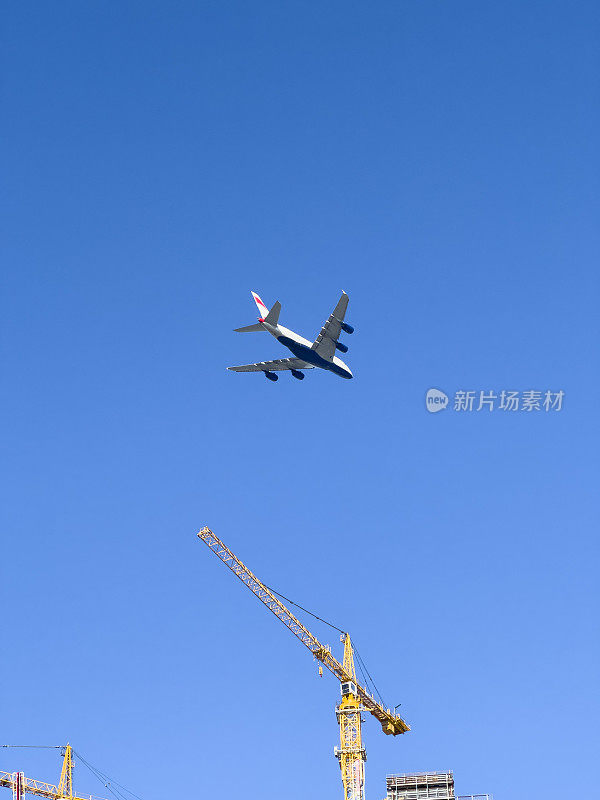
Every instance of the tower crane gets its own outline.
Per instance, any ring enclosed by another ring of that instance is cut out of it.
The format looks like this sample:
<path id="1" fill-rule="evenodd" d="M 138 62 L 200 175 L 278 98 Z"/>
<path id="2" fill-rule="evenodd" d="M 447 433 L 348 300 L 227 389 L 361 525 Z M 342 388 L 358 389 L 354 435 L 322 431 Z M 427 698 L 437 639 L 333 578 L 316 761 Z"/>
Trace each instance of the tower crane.
<path id="1" fill-rule="evenodd" d="M 344 800 L 364 800 L 364 765 L 366 754 L 362 739 L 361 723 L 363 711 L 367 711 L 379 721 L 385 734 L 394 736 L 408 732 L 411 728 L 399 715 L 383 706 L 357 681 L 354 663 L 354 650 L 349 634 L 345 632 L 341 638 L 344 645 L 343 663 L 339 662 L 331 653 L 331 648 L 322 644 L 279 599 L 276 594 L 257 578 L 207 526 L 196 534 L 219 558 L 290 631 L 311 651 L 315 659 L 320 662 L 319 670 L 322 675 L 321 663 L 340 681 L 341 699 L 335 710 L 340 729 L 340 747 L 334 751 L 339 761 L 344 794 Z"/>
<path id="2" fill-rule="evenodd" d="M 0 771 L 0 785 L 12 789 L 13 800 L 23 800 L 23 795 L 27 793 L 54 800 L 94 800 L 93 796 L 80 797 L 74 793 L 73 782 L 73 755 L 72 748 L 68 743 L 63 749 L 63 762 L 58 786 L 26 777 L 21 771 L 13 773 Z"/>

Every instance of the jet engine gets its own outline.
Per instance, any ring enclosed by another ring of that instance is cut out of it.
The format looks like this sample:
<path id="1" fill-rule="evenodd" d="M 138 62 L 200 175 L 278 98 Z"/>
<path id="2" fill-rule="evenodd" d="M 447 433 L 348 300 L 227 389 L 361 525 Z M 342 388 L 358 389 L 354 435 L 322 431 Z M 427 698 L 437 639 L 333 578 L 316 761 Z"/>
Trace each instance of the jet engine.
<path id="1" fill-rule="evenodd" d="M 265 370 L 264 373 L 265 377 L 272 381 L 277 381 L 279 376 L 276 374 L 272 372 Z"/>
<path id="2" fill-rule="evenodd" d="M 291 375 L 295 378 L 299 380 L 303 380 L 305 376 L 303 372 L 296 370 L 292 369 L 294 370 L 291 370 Z"/>
<path id="3" fill-rule="evenodd" d="M 337 349 L 343 353 L 347 353 L 348 351 L 348 347 L 340 342 L 336 342 L 335 345 L 336 349 Z"/>
<path id="4" fill-rule="evenodd" d="M 348 324 L 343 322 L 342 321 L 341 326 L 342 330 L 347 333 L 350 334 L 354 333 L 354 328 Z"/>

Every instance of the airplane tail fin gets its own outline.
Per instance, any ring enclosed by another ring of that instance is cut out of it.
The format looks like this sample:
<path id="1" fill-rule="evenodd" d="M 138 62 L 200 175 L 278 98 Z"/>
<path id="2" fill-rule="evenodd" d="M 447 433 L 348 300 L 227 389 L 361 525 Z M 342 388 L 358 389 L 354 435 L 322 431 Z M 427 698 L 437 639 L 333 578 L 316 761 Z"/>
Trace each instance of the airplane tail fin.
<path id="1" fill-rule="evenodd" d="M 266 306 L 257 293 L 252 291 L 251 293 L 254 299 L 260 314 L 261 321 L 265 321 L 273 325 L 277 325 L 281 309 L 281 305 L 277 300 L 269 311 Z"/>
<path id="2" fill-rule="evenodd" d="M 261 319 L 265 319 L 268 313 L 268 309 L 261 299 L 258 294 L 252 291 L 251 293 L 254 299 L 258 309 Z"/>
<path id="3" fill-rule="evenodd" d="M 281 309 L 281 304 L 277 300 L 269 311 L 266 306 L 256 292 L 251 292 L 260 313 L 259 322 L 254 324 L 236 329 L 233 330 L 236 332 L 258 332 L 267 330 L 262 326 L 263 321 L 275 326 L 277 325 Z"/>

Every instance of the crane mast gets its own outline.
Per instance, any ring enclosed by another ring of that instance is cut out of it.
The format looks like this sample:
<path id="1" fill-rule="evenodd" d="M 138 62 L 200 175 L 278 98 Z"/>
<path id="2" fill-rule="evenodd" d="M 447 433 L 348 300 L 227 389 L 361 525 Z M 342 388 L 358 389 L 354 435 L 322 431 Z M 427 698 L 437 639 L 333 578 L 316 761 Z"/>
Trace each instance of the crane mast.
<path id="1" fill-rule="evenodd" d="M 204 527 L 197 535 L 220 559 L 296 637 L 310 650 L 314 657 L 340 680 L 342 698 L 335 711 L 340 728 L 340 747 L 335 749 L 335 754 L 339 761 L 344 792 L 344 800 L 364 800 L 364 765 L 366 754 L 362 741 L 361 724 L 361 713 L 366 710 L 379 721 L 385 734 L 394 736 L 409 731 L 410 727 L 402 718 L 376 701 L 373 695 L 357 682 L 352 644 L 348 632 L 341 636 L 344 647 L 343 664 L 331 654 L 331 648 L 322 644 L 297 618 L 265 584 L 261 582 L 208 527 Z"/>
<path id="2" fill-rule="evenodd" d="M 361 719 L 362 707 L 357 692 L 353 650 L 349 634 L 345 633 L 341 638 L 344 644 L 343 666 L 346 672 L 353 677 L 354 681 L 345 682 L 341 684 L 342 700 L 336 708 L 336 714 L 340 729 L 340 748 L 334 751 L 340 763 L 342 782 L 344 789 L 344 800 L 362 800 L 364 785 L 364 763 L 366 759 L 366 752 L 362 744 Z"/>
<path id="3" fill-rule="evenodd" d="M 73 797 L 73 781 L 72 777 L 73 769 L 73 758 L 71 745 L 67 744 L 65 750 L 58 789 L 61 797 Z"/>

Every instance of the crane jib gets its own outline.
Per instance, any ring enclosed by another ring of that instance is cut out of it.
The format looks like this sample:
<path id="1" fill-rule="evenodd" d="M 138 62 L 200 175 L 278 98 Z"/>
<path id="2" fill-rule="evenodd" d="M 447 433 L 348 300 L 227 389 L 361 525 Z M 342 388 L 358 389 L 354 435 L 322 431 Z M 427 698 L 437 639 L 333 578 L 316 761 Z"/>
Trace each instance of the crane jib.
<path id="1" fill-rule="evenodd" d="M 348 674 L 341 663 L 333 656 L 329 647 L 322 645 L 319 641 L 278 598 L 275 594 L 264 585 L 207 526 L 196 534 L 261 601 L 312 653 L 314 657 L 324 664 L 342 683 L 350 681 L 356 684 L 357 693 L 364 707 L 381 723 L 384 733 L 393 736 L 410 731 L 410 727 L 403 719 L 378 703 L 366 689 L 356 682 L 354 677 Z"/>

